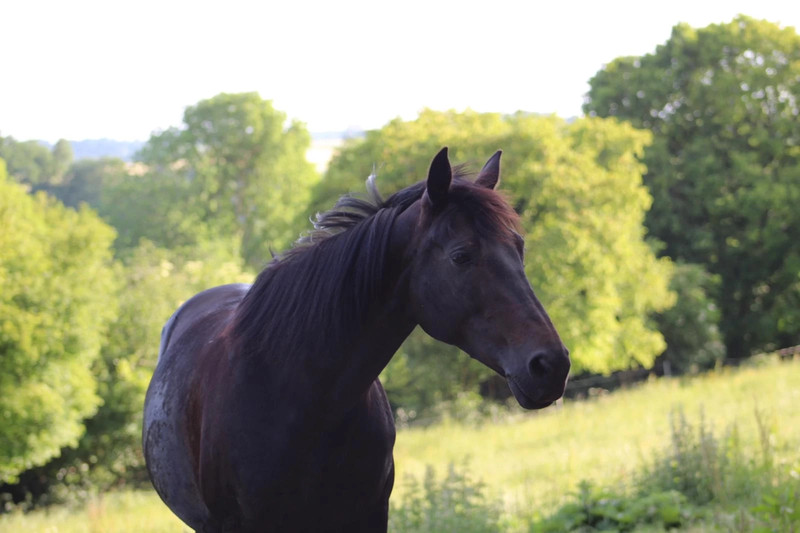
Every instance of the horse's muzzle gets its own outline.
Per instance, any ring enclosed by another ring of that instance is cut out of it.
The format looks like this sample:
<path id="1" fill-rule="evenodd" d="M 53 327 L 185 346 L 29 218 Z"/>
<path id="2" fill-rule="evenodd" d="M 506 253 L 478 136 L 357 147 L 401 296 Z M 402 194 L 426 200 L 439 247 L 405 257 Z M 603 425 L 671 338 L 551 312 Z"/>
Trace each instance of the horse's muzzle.
<path id="1" fill-rule="evenodd" d="M 557 350 L 537 352 L 529 358 L 524 366 L 506 374 L 507 381 L 512 392 L 520 405 L 526 409 L 539 409 L 549 406 L 563 395 L 571 365 L 569 360 L 568 351 L 564 346 Z"/>

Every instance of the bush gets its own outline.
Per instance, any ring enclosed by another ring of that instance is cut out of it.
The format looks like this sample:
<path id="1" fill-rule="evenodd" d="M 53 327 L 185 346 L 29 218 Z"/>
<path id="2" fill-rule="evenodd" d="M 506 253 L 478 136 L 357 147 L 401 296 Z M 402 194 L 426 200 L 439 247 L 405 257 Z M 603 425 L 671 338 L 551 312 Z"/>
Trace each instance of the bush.
<path id="1" fill-rule="evenodd" d="M 708 426 L 702 411 L 698 424 L 693 426 L 681 411 L 671 414 L 670 446 L 656 455 L 652 463 L 644 468 L 638 478 L 639 492 L 646 492 L 672 490 L 680 492 L 694 505 L 705 505 L 713 502 L 724 505 L 748 499 L 754 494 L 760 494 L 768 480 L 773 460 L 768 436 L 764 434 L 766 430 L 758 412 L 756 414 L 762 433 L 762 451 L 760 459 L 750 458 L 745 454 L 736 424 L 729 427 L 720 439 Z"/>
<path id="2" fill-rule="evenodd" d="M 710 295 L 715 293 L 719 282 L 717 278 L 705 271 L 702 265 L 677 263 L 669 287 L 677 296 L 676 305 L 655 316 L 655 321 L 667 344 L 665 352 L 657 358 L 656 365 L 665 374 L 678 374 L 693 373 L 712 368 L 721 362 L 725 356 L 725 350 L 718 327 L 720 313 Z"/>
<path id="3" fill-rule="evenodd" d="M 425 532 L 448 533 L 487 533 L 500 531 L 500 503 L 488 497 L 484 492 L 485 488 L 481 482 L 471 479 L 466 472 L 466 466 L 460 472 L 450 463 L 446 476 L 442 480 L 437 480 L 433 467 L 428 466 L 421 485 L 417 478 L 410 476 L 406 478 L 407 496 L 399 507 L 392 506 L 390 517 L 390 531 L 397 533 L 421 533 Z"/>
<path id="4" fill-rule="evenodd" d="M 788 475 L 780 476 L 778 483 L 767 489 L 761 498 L 761 502 L 752 510 L 758 522 L 754 533 L 766 533 L 775 531 L 788 532 L 800 531 L 800 465 L 788 470 Z"/>
<path id="5" fill-rule="evenodd" d="M 760 450 L 753 452 L 744 448 L 736 425 L 729 427 L 720 438 L 708 425 L 702 412 L 698 423 L 693 424 L 679 411 L 672 414 L 669 445 L 658 453 L 635 477 L 628 491 L 596 487 L 585 481 L 580 484 L 577 493 L 552 516 L 531 523 L 529 531 L 535 533 L 610 531 L 632 531 L 643 526 L 657 530 L 686 526 L 694 522 L 713 524 L 712 530 L 758 533 L 800 531 L 800 463 L 788 468 L 776 459 L 772 435 L 762 413 L 756 410 L 755 416 L 760 438 Z"/>
<path id="6" fill-rule="evenodd" d="M 575 500 L 563 506 L 552 516 L 542 521 L 531 524 L 530 533 L 557 533 L 575 531 L 630 531 L 639 526 L 645 524 L 666 529 L 681 526 L 691 519 L 693 513 L 685 497 L 677 491 L 656 492 L 632 497 L 606 489 L 599 489 L 585 481 L 580 484 L 578 491 L 574 496 Z"/>

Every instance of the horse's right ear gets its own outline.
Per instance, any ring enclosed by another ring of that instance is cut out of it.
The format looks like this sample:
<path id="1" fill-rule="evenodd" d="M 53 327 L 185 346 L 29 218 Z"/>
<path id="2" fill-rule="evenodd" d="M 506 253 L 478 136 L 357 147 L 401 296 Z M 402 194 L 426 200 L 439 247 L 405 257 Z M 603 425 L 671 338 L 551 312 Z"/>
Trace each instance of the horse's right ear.
<path id="1" fill-rule="evenodd" d="M 448 156 L 448 148 L 444 147 L 440 151 L 433 159 L 430 167 L 426 184 L 426 195 L 431 204 L 435 207 L 439 207 L 445 204 L 452 177 L 452 171 Z"/>
<path id="2" fill-rule="evenodd" d="M 482 169 L 476 180 L 476 183 L 490 189 L 495 189 L 499 180 L 500 172 L 500 159 L 503 152 L 499 149 L 487 162 Z"/>

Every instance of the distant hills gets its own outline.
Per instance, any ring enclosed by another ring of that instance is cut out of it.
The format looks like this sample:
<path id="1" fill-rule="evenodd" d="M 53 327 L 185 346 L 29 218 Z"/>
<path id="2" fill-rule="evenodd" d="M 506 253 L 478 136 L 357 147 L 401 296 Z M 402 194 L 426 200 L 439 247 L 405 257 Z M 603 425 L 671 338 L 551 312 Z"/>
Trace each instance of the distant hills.
<path id="1" fill-rule="evenodd" d="M 99 139 L 95 140 L 91 140 L 69 141 L 73 151 L 74 159 L 76 160 L 92 158 L 116 157 L 125 161 L 132 161 L 133 157 L 138 150 L 145 144 L 144 141 L 119 141 L 108 139 Z"/>
<path id="2" fill-rule="evenodd" d="M 115 157 L 130 162 L 136 153 L 146 143 L 142 141 L 120 141 L 109 139 L 89 139 L 91 140 L 70 141 L 75 160 L 108 157 Z M 334 148 L 338 146 L 344 139 L 364 136 L 364 131 L 351 129 L 346 131 L 336 132 L 324 132 L 312 133 L 312 145 L 309 151 L 309 160 L 319 167 L 324 166 L 332 154 Z"/>

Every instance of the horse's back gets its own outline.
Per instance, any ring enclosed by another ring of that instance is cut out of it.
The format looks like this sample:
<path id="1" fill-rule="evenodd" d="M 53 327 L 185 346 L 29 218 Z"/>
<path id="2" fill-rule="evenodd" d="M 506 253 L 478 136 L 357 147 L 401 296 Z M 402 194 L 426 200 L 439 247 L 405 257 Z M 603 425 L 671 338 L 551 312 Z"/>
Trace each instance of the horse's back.
<path id="1" fill-rule="evenodd" d="M 161 342 L 159 350 L 158 361 L 160 363 L 163 355 L 168 347 L 171 340 L 179 338 L 187 329 L 195 324 L 198 319 L 223 309 L 228 309 L 237 306 L 251 286 L 247 284 L 229 284 L 208 289 L 197 294 L 180 306 L 167 321 L 162 329 Z"/>
<path id="2" fill-rule="evenodd" d="M 216 287 L 202 292 L 189 299 L 169 318 L 162 331 L 157 365 L 146 396 L 143 425 L 143 449 L 150 476 L 159 495 L 178 516 L 196 530 L 201 530 L 208 521 L 209 513 L 201 498 L 186 429 L 189 392 L 193 381 L 190 377 L 198 362 L 199 348 L 213 340 L 229 321 L 233 311 L 249 289 L 249 285 L 236 284 Z"/>

